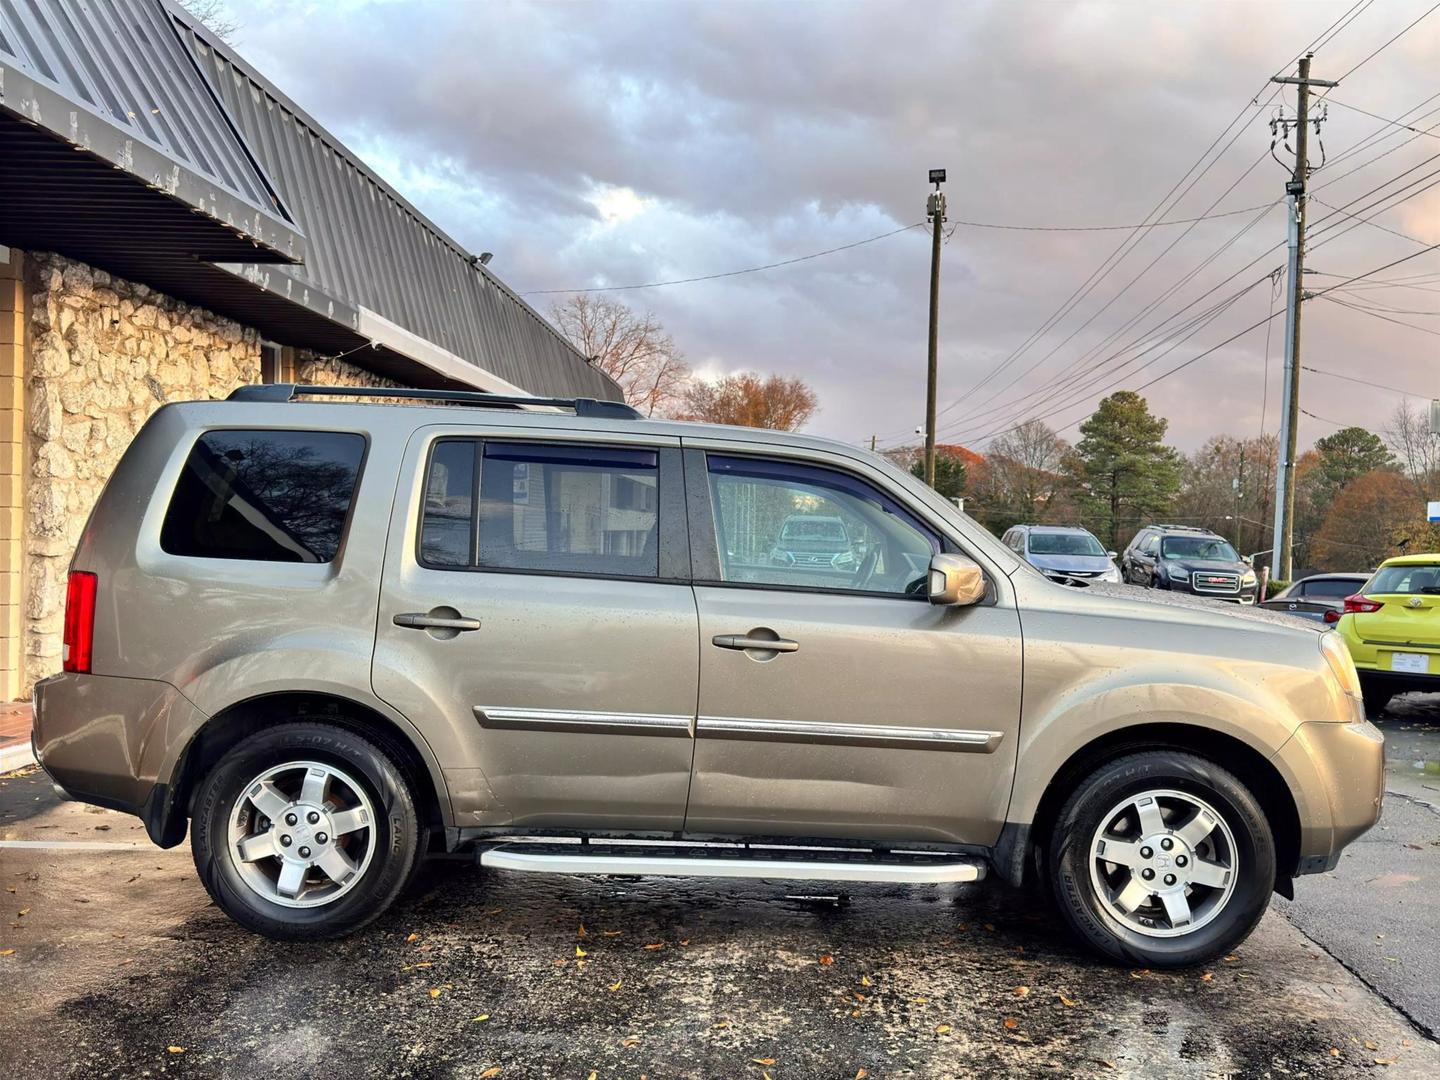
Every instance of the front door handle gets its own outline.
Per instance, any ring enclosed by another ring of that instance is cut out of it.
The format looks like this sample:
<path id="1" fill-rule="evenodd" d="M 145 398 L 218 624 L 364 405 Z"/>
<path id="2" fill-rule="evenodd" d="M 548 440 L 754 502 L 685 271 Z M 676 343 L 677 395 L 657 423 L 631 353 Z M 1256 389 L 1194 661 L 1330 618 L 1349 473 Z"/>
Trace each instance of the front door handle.
<path id="1" fill-rule="evenodd" d="M 394 624 L 401 627 L 417 629 L 440 629 L 461 632 L 480 630 L 481 625 L 480 619 L 459 616 L 461 615 L 448 616 L 425 613 L 400 613 L 393 617 Z"/>
<path id="2" fill-rule="evenodd" d="M 712 644 L 721 648 L 737 650 L 749 650 L 790 653 L 798 651 L 799 643 L 795 641 L 776 637 L 755 636 L 751 634 L 723 634 L 712 637 Z"/>

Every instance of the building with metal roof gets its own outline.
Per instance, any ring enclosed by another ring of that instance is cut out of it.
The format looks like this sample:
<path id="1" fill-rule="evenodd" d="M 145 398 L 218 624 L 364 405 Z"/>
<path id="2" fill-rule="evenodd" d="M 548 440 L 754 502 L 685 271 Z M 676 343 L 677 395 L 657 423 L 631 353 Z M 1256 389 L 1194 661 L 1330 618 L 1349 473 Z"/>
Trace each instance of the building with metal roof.
<path id="1" fill-rule="evenodd" d="M 410 204 L 321 126 L 179 5 L 163 0 L 0 0 L 0 242 L 16 248 L 58 252 L 256 328 L 268 341 L 334 355 L 375 344 L 356 358 L 364 367 L 405 384 L 618 399 L 617 387 L 472 254 Z"/>

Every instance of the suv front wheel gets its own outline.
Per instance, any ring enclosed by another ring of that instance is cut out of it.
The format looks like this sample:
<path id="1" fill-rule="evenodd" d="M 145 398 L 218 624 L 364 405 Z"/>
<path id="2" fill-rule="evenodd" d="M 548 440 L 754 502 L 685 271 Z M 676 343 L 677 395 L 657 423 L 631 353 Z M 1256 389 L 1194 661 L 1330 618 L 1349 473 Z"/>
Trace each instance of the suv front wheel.
<path id="1" fill-rule="evenodd" d="M 348 729 L 315 722 L 280 723 L 245 739 L 225 754 L 200 784 L 192 824 L 192 848 L 197 871 L 213 899 L 233 919 L 252 930 L 276 939 L 335 938 L 354 932 L 383 913 L 406 888 L 422 857 L 422 833 L 413 795 L 400 769 L 380 747 Z"/>
<path id="2" fill-rule="evenodd" d="M 1120 962 L 1153 968 L 1195 965 L 1230 951 L 1249 934 L 1264 913 L 1275 879 L 1276 857 L 1271 827 L 1253 795 L 1238 778 L 1204 758 L 1180 750 L 1137 752 L 1104 765 L 1080 781 L 1058 815 L 1047 849 L 1047 866 L 1056 901 L 1069 924 L 1093 948 Z"/>

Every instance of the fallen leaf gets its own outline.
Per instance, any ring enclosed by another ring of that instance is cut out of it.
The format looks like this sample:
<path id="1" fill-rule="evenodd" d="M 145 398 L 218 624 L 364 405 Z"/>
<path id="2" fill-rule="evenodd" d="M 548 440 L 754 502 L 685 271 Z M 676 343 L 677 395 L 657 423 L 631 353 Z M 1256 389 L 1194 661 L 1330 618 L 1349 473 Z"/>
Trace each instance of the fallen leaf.
<path id="1" fill-rule="evenodd" d="M 419 940 L 420 936 L 417 932 L 412 932 L 405 939 L 406 943 L 412 943 Z"/>
<path id="2" fill-rule="evenodd" d="M 1023 985 L 1014 987 L 1013 992 L 1014 996 L 1021 998 L 1028 996 L 1030 992 L 1030 987 Z"/>
<path id="3" fill-rule="evenodd" d="M 1380 1050 L 1378 1044 L 1370 1040 L 1366 1040 L 1363 1044 L 1365 1049 L 1372 1051 Z"/>
<path id="4" fill-rule="evenodd" d="M 863 974 L 860 981 L 862 986 L 868 987 L 873 985 L 873 981 L 868 976 Z"/>
<path id="5" fill-rule="evenodd" d="M 644 947 L 645 950 L 659 950 L 664 948 L 664 942 L 660 943 L 656 943 L 646 944 Z"/>
<path id="6" fill-rule="evenodd" d="M 984 929 L 989 932 L 994 932 L 995 928 L 994 924 L 990 923 L 984 923 Z"/>
<path id="7" fill-rule="evenodd" d="M 575 957 L 584 957 L 588 955 L 587 952 L 577 945 L 575 949 Z"/>
<path id="8" fill-rule="evenodd" d="M 442 991 L 440 988 L 431 988 L 429 991 L 429 995 L 432 999 L 437 998 L 441 995 Z"/>
<path id="9" fill-rule="evenodd" d="M 833 965 L 834 959 L 832 955 L 828 954 L 825 954 L 819 957 L 819 963 L 823 966 L 828 966 Z"/>
<path id="10" fill-rule="evenodd" d="M 1013 1017 L 1006 1017 L 1003 1021 L 1003 1026 L 1009 1030 L 1013 1030 L 1019 1027 L 1019 1020 Z"/>
<path id="11" fill-rule="evenodd" d="M 1200 976 L 1200 981 L 1207 983 L 1213 981 L 1213 973 L 1207 971 Z"/>
<path id="12" fill-rule="evenodd" d="M 31 908 L 27 906 L 27 907 L 20 910 L 17 914 L 21 917 L 26 916 L 30 912 Z"/>
<path id="13" fill-rule="evenodd" d="M 471 1022 L 481 1022 L 488 1021 L 490 1017 L 489 1014 L 481 1014 L 471 1018 Z"/>
<path id="14" fill-rule="evenodd" d="M 623 983 L 623 978 L 622 980 L 618 980 L 614 983 L 610 984 L 608 988 L 610 992 L 615 992 L 619 990 Z"/>
<path id="15" fill-rule="evenodd" d="M 777 1059 L 773 1058 L 752 1058 L 751 1061 L 756 1064 L 767 1067 L 775 1065 Z"/>
<path id="16" fill-rule="evenodd" d="M 1333 1047 L 1329 1049 L 1330 1056 L 1335 1057 L 1340 1057 L 1340 1051 L 1337 1047 Z"/>
<path id="17" fill-rule="evenodd" d="M 1074 1007 L 1078 1004 L 1076 1000 L 1070 998 L 1063 993 L 1056 994 L 1062 1005 L 1066 1007 Z"/>
<path id="18" fill-rule="evenodd" d="M 1150 974 L 1149 969 L 1141 969 L 1139 970 L 1132 970 L 1130 973 L 1130 977 L 1134 979 L 1140 979 L 1145 977 Z"/>
<path id="19" fill-rule="evenodd" d="M 1115 1063 L 1107 1060 L 1101 1059 L 1099 1063 L 1108 1069 L 1114 1070 L 1117 1067 Z"/>
<path id="20" fill-rule="evenodd" d="M 483 914 L 488 916 L 498 914 L 504 910 L 503 907 L 494 907 L 484 911 Z M 499 1067 L 495 1067 L 496 1073 L 499 1071 Z"/>
<path id="21" fill-rule="evenodd" d="M 857 991 L 852 991 L 853 995 L 857 1001 L 863 1002 L 866 1000 L 866 996 Z"/>
<path id="22" fill-rule="evenodd" d="M 732 1026 L 730 1021 L 722 1019 L 711 1026 L 714 1029 L 724 1029 Z"/>
<path id="23" fill-rule="evenodd" d="M 598 1075 L 597 1071 L 593 1070 L 588 1074 L 587 1080 L 597 1080 Z"/>
<path id="24" fill-rule="evenodd" d="M 636 1045 L 641 1040 L 637 1037 L 631 1036 L 622 1040 L 621 1045 L 625 1047 L 630 1047 Z"/>
<path id="25" fill-rule="evenodd" d="M 172 1054 L 181 1054 L 185 1052 L 185 1048 L 177 1045 L 167 1046 L 167 1051 Z"/>
<path id="26" fill-rule="evenodd" d="M 948 1033 L 952 1030 L 951 1025 L 945 1024 L 939 1024 L 934 1028 L 935 1034 L 944 1034 Z"/>
<path id="27" fill-rule="evenodd" d="M 0 951 L 0 956 L 9 956 L 15 954 L 15 949 L 11 948 L 7 948 Z"/>
<path id="28" fill-rule="evenodd" d="M 850 1016 L 856 1019 L 860 1018 L 863 1014 L 861 1010 L 857 1008 L 851 1011 Z"/>
<path id="29" fill-rule="evenodd" d="M 690 943 L 690 939 L 681 939 L 679 943 L 682 947 L 687 947 Z"/>
<path id="30" fill-rule="evenodd" d="M 588 933 L 583 923 L 578 926 L 577 936 L 581 938 L 588 936 Z"/>
<path id="31" fill-rule="evenodd" d="M 1374 1061 L 1375 1065 L 1388 1066 L 1394 1063 L 1396 1059 L 1375 1058 Z"/>
<path id="32" fill-rule="evenodd" d="M 614 930 L 609 930 L 605 931 L 602 931 L 602 936 L 607 937 L 613 937 L 622 935 L 622 931 Z"/>
<path id="33" fill-rule="evenodd" d="M 910 998 L 912 1004 L 924 1005 L 929 1003 L 929 999 L 924 997 Z"/>
<path id="34" fill-rule="evenodd" d="M 862 1067 L 857 1070 L 854 1080 L 864 1080 L 869 1074 L 865 1068 Z"/>
<path id="35" fill-rule="evenodd" d="M 1225 962 L 1238 962 L 1239 960 L 1238 955 L 1233 954 L 1229 954 L 1224 957 Z"/>
<path id="36" fill-rule="evenodd" d="M 501 1066 L 495 1066 L 487 1069 L 479 1074 L 480 1080 L 487 1080 L 500 1074 L 501 1070 Z"/>

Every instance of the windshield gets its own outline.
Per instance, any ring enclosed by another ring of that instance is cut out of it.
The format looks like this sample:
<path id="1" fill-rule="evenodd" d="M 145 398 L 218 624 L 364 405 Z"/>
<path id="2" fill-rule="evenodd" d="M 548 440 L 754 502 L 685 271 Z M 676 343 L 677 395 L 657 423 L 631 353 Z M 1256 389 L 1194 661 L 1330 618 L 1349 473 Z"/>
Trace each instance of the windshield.
<path id="1" fill-rule="evenodd" d="M 1367 595 L 1384 594 L 1440 594 L 1440 565 L 1432 564 L 1398 565 L 1382 567 L 1362 592 Z"/>
<path id="2" fill-rule="evenodd" d="M 813 519 L 792 519 L 785 524 L 782 533 L 783 539 L 810 539 L 831 540 L 844 542 L 847 538 L 844 526 L 837 518 L 815 518 Z"/>
<path id="3" fill-rule="evenodd" d="M 1236 562 L 1240 561 L 1237 552 L 1228 542 L 1216 537 L 1171 537 L 1163 540 L 1161 547 L 1162 559 L 1192 559 Z"/>
<path id="4" fill-rule="evenodd" d="M 1037 555 L 1097 556 L 1103 557 L 1107 554 L 1096 538 L 1088 533 L 1031 532 L 1029 538 L 1029 553 Z"/>

